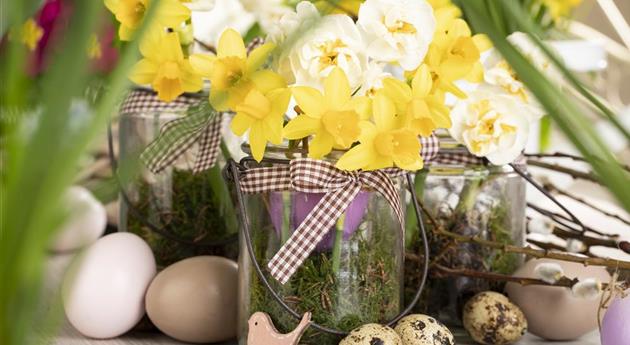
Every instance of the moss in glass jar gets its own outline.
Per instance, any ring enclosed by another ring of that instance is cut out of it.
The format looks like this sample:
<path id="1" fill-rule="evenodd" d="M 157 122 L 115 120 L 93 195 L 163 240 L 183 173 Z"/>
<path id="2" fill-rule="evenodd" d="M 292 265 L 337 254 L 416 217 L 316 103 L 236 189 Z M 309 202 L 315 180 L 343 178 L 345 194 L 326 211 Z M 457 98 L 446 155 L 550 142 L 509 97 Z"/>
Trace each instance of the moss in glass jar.
<path id="1" fill-rule="evenodd" d="M 439 173 L 426 176 L 419 174 L 417 178 L 423 180 L 417 184 L 416 188 L 424 197 L 424 204 L 435 222 L 446 231 L 468 236 L 475 236 L 489 240 L 507 244 L 521 244 L 523 227 L 518 220 L 524 218 L 524 204 L 519 206 L 523 183 L 511 183 L 510 178 L 500 174 L 489 174 L 486 170 L 480 169 L 471 173 L 465 174 Z M 467 269 L 505 274 L 510 274 L 521 264 L 522 258 L 518 255 L 484 247 L 475 243 L 454 243 L 450 238 L 439 236 L 431 221 L 427 221 L 425 225 L 429 234 L 431 257 L 433 262 L 450 268 Z M 440 270 L 433 270 L 433 275 L 428 281 L 417 311 L 439 315 L 444 322 L 458 323 L 462 306 L 468 298 L 479 292 L 489 290 L 502 290 L 502 284 L 489 282 L 485 280 L 466 277 L 455 277 L 440 275 Z M 418 274 L 413 265 L 407 264 L 405 273 L 406 287 L 417 285 Z M 411 254 L 419 252 L 421 243 L 416 235 L 408 243 L 407 252 Z M 406 298 L 411 298 L 412 289 L 406 288 Z"/>
<path id="2" fill-rule="evenodd" d="M 195 174 L 188 170 L 172 169 L 168 189 L 159 184 L 152 184 L 142 179 L 135 181 L 136 195 L 133 199 L 137 200 L 132 206 L 135 212 L 128 212 L 127 230 L 137 234 L 146 240 L 153 250 L 158 266 L 164 267 L 185 258 L 200 255 L 218 255 L 235 259 L 238 254 L 238 245 L 236 241 L 216 247 L 204 246 L 205 243 L 223 240 L 235 235 L 237 226 L 232 204 L 229 192 L 221 179 L 219 167 L 215 167 L 206 172 Z M 169 239 L 155 232 L 146 225 L 147 221 L 159 226 L 165 231 L 170 232 L 173 236 L 195 242 L 196 244 L 183 243 Z"/>
<path id="3" fill-rule="evenodd" d="M 343 237 L 343 231 L 333 231 L 332 246 L 312 253 L 285 285 L 281 285 L 272 279 L 267 279 L 287 304 L 299 313 L 310 311 L 314 322 L 327 327 L 348 331 L 366 323 L 388 321 L 399 313 L 401 306 L 400 257 L 391 251 L 400 243 L 387 229 L 392 229 L 391 218 L 383 217 L 366 216 L 370 220 L 364 220 L 348 238 Z M 267 312 L 280 332 L 290 332 L 298 322 L 276 302 L 251 268 L 246 272 L 249 276 L 248 298 L 249 314 L 258 311 Z M 252 236 L 253 246 L 259 263 L 264 267 L 269 257 L 276 253 L 269 244 L 287 236 L 277 236 L 272 224 L 258 228 L 261 217 L 252 218 Z M 300 344 L 338 344 L 341 338 L 309 328 L 301 340 Z M 373 222 L 371 227 L 365 226 L 365 222 Z M 382 203 L 376 207 L 387 205 Z M 389 224 L 381 224 L 389 220 Z M 338 248 L 342 248 L 340 255 Z"/>

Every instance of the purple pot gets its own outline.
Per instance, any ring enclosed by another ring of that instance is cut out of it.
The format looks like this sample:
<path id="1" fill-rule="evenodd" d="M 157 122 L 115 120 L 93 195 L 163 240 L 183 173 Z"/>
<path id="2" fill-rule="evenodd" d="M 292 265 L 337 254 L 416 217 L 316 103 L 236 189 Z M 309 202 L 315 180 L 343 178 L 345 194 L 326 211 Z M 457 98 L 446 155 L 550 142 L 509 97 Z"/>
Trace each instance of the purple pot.
<path id="1" fill-rule="evenodd" d="M 294 192 L 291 196 L 291 212 L 290 217 L 291 225 L 290 229 L 291 233 L 300 225 L 325 194 L 321 193 L 312 193 Z M 357 229 L 366 213 L 369 199 L 370 193 L 361 191 L 349 205 L 346 210 L 343 228 L 343 239 L 348 240 Z M 284 217 L 283 210 L 284 201 L 282 193 L 270 193 L 270 207 L 269 211 L 276 235 L 280 236 Z M 317 251 L 324 251 L 332 248 L 335 236 L 335 227 L 331 227 L 316 248 Z"/>

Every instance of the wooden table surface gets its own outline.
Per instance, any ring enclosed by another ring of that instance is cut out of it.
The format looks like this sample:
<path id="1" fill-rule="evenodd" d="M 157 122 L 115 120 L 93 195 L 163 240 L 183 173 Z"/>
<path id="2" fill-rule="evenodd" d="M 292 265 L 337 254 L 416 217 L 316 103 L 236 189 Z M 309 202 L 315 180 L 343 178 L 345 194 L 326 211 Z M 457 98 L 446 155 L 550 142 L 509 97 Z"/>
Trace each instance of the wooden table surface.
<path id="1" fill-rule="evenodd" d="M 159 333 L 132 332 L 118 338 L 107 340 L 97 340 L 85 338 L 74 330 L 71 326 L 67 324 L 62 328 L 60 334 L 49 345 L 182 345 L 188 343 L 179 342 Z M 598 332 L 594 332 L 577 340 L 569 342 L 549 342 L 529 334 L 515 345 L 600 345 L 599 335 Z M 457 328 L 454 332 L 456 336 L 458 345 L 471 345 L 475 344 L 466 336 L 464 331 Z M 236 341 L 220 344 L 223 345 L 236 345 Z"/>

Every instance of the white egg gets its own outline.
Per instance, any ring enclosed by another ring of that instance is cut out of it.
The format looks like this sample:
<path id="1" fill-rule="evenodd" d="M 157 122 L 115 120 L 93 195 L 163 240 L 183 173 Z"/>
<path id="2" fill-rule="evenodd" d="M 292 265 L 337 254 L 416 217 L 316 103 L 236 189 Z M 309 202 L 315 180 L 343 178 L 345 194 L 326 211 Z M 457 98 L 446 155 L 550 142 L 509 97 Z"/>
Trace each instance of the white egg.
<path id="1" fill-rule="evenodd" d="M 63 199 L 64 204 L 63 207 L 68 211 L 68 217 L 65 222 L 58 231 L 50 247 L 51 250 L 57 252 L 63 252 L 75 250 L 84 247 L 93 243 L 103 234 L 107 224 L 107 216 L 105 208 L 86 188 L 79 186 L 71 186 L 66 192 Z"/>
<path id="2" fill-rule="evenodd" d="M 139 236 L 129 233 L 120 232 L 103 237 L 78 256 L 67 272 L 62 287 L 64 309 L 68 320 L 80 333 L 93 338 L 109 338 L 118 336 L 130 330 L 144 315 L 144 299 L 146 291 L 156 272 L 155 260 L 149 246 Z"/>

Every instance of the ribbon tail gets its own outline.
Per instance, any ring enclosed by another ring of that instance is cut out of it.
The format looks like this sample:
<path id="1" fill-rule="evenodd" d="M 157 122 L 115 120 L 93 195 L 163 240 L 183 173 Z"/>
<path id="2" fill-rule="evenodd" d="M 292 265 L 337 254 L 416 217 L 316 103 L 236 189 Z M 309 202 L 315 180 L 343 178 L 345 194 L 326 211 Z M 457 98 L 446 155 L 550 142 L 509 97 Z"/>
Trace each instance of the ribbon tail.
<path id="1" fill-rule="evenodd" d="M 361 185 L 357 183 L 353 183 L 347 187 L 326 194 L 314 208 L 286 242 L 269 262 L 268 267 L 273 278 L 282 284 L 286 283 L 309 256 L 316 246 L 345 211 L 348 206 L 360 191 Z"/>
<path id="2" fill-rule="evenodd" d="M 221 136 L 222 114 L 217 114 L 217 116 L 211 120 L 208 125 L 199 138 L 199 147 L 193 171 L 193 173 L 198 173 L 214 166 L 218 154 L 221 141 Z"/>

